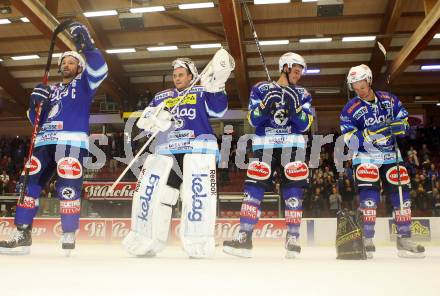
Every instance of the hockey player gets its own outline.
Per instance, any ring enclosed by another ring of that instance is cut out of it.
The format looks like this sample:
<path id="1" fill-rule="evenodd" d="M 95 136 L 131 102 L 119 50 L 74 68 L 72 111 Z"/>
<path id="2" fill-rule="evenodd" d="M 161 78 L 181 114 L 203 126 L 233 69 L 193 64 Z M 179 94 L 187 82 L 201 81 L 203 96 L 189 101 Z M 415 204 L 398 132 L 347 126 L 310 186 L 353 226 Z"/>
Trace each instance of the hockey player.
<path id="1" fill-rule="evenodd" d="M 355 137 L 359 142 L 359 147 L 353 157 L 353 168 L 360 199 L 359 207 L 363 214 L 365 245 L 368 258 L 372 258 L 375 251 L 373 240 L 377 205 L 380 201 L 380 180 L 381 180 L 386 194 L 390 197 L 394 210 L 394 221 L 397 227 L 397 248 L 399 257 L 424 257 L 424 247 L 411 241 L 411 204 L 409 194 L 410 179 L 407 171 L 403 164 L 399 165 L 400 177 L 403 199 L 402 212 L 400 208 L 398 181 L 397 161 L 401 162 L 400 151 L 398 161 L 396 155 L 394 139 L 405 135 L 409 128 L 408 121 L 408 113 L 396 96 L 388 92 L 380 91 L 374 91 L 371 86 L 372 82 L 372 73 L 369 67 L 365 65 L 359 65 L 350 69 L 347 78 L 347 83 L 350 89 L 356 91 L 356 96 L 347 103 L 340 114 L 340 125 L 341 131 L 347 144 Z"/>
<path id="2" fill-rule="evenodd" d="M 306 89 L 297 85 L 297 83 L 306 70 L 306 62 L 300 55 L 289 52 L 281 56 L 279 60 L 279 67 L 280 75 L 277 83 L 269 82 L 259 82 L 252 88 L 250 96 L 248 119 L 251 125 L 256 128 L 256 136 L 253 140 L 254 157 L 259 159 L 250 163 L 247 170 L 247 176 L 244 186 L 244 197 L 240 214 L 240 228 L 238 236 L 230 241 L 223 241 L 223 251 L 229 254 L 244 257 L 251 257 L 252 241 L 252 232 L 259 219 L 261 211 L 261 202 L 264 197 L 264 192 L 272 189 L 274 172 L 279 168 L 281 179 L 281 195 L 285 202 L 285 219 L 287 226 L 287 232 L 285 244 L 286 252 L 286 258 L 295 258 L 300 252 L 301 248 L 298 241 L 302 214 L 302 205 L 304 188 L 308 183 L 309 168 L 303 160 L 296 160 L 295 156 L 300 149 L 305 149 L 305 141 L 302 134 L 309 129 L 313 121 L 311 110 L 311 96 Z"/>
<path id="3" fill-rule="evenodd" d="M 222 117 L 227 110 L 227 97 L 225 91 L 225 83 L 234 67 L 234 59 L 222 48 L 215 55 L 205 74 L 201 78 L 201 86 L 191 86 L 199 76 L 193 60 L 186 58 L 178 58 L 172 62 L 174 88 L 157 93 L 138 121 L 136 126 L 151 133 L 161 130 L 155 149 L 155 153 L 147 156 L 140 174 L 136 191 L 133 198 L 131 231 L 122 243 L 129 254 L 137 256 L 153 256 L 165 248 L 170 227 L 172 209 L 180 195 L 182 202 L 182 214 L 180 228 L 180 235 L 184 250 L 190 258 L 203 258 L 213 256 L 215 249 L 214 232 L 216 213 L 217 188 L 216 183 L 216 156 L 219 152 L 216 139 L 209 121 L 210 117 Z M 179 170 L 183 171 L 182 177 Z"/>
<path id="4" fill-rule="evenodd" d="M 11 253 L 24 254 L 29 253 L 32 242 L 31 234 L 33 220 L 38 210 L 40 193 L 55 172 L 57 173 L 56 189 L 60 204 L 61 225 L 63 233 L 61 238 L 62 248 L 68 252 L 75 247 L 75 233 L 79 226 L 80 208 L 80 197 L 83 178 L 83 160 L 88 154 L 89 140 L 88 142 L 90 108 L 92 100 L 97 88 L 106 77 L 108 71 L 107 66 L 100 51 L 94 47 L 94 43 L 86 27 L 79 23 L 71 23 L 69 30 L 75 43 L 77 50 L 83 52 L 85 59 L 77 51 L 68 51 L 63 53 L 57 62 L 62 78 L 62 82 L 51 86 L 40 84 L 35 87 L 30 97 L 30 107 L 28 111 L 29 120 L 32 124 L 36 115 L 35 106 L 41 102 L 42 108 L 40 119 L 40 129 L 36 137 L 35 146 L 30 164 L 29 182 L 25 194 L 24 200 L 18 203 L 16 209 L 15 223 L 17 230 L 5 241 L 0 241 L 0 253 Z"/>

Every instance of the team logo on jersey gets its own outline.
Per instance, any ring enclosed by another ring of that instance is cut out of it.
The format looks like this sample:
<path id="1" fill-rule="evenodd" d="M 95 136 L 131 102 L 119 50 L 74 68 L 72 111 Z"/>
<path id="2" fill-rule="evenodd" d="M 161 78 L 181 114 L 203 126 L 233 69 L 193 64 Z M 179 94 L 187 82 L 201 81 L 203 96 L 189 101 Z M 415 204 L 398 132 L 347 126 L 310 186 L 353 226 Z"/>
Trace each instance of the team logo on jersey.
<path id="1" fill-rule="evenodd" d="M 386 174 L 386 178 L 389 183 L 393 185 L 398 185 L 398 175 L 397 166 L 394 166 L 387 170 Z M 399 166 L 400 178 L 400 182 L 402 185 L 406 185 L 410 183 L 410 179 L 407 170 L 404 166 Z"/>
<path id="2" fill-rule="evenodd" d="M 379 179 L 379 169 L 375 164 L 365 163 L 360 165 L 359 165 L 356 170 L 356 179 L 361 181 L 368 182 L 377 182 Z"/>
<path id="3" fill-rule="evenodd" d="M 180 129 L 183 128 L 184 124 L 184 120 L 180 118 L 176 118 L 175 122 L 174 120 L 174 125 L 176 129 Z"/>
<path id="4" fill-rule="evenodd" d="M 60 99 L 59 101 L 55 101 L 55 104 L 51 106 L 50 113 L 49 111 L 48 119 L 51 119 L 57 116 L 61 112 L 62 106 L 62 102 Z"/>
<path id="5" fill-rule="evenodd" d="M 247 171 L 247 176 L 254 179 L 261 180 L 265 180 L 269 178 L 271 173 L 271 169 L 269 165 L 266 163 L 258 161 L 253 161 L 255 162 L 250 163 L 248 168 Z"/>
<path id="6" fill-rule="evenodd" d="M 77 179 L 81 178 L 82 174 L 82 166 L 78 160 L 78 159 L 71 157 L 64 157 L 59 160 L 57 166 L 57 172 L 60 177 L 68 179 Z"/>
<path id="7" fill-rule="evenodd" d="M 292 197 L 290 198 L 285 201 L 286 205 L 289 209 L 295 209 L 299 207 L 301 203 L 299 199 L 295 197 Z"/>
<path id="8" fill-rule="evenodd" d="M 287 110 L 283 108 L 283 105 L 285 104 L 280 103 L 276 103 L 276 108 L 280 108 L 276 110 L 273 116 L 274 123 L 279 126 L 283 126 L 287 124 L 288 118 Z"/>
<path id="9" fill-rule="evenodd" d="M 71 187 L 63 187 L 61 191 L 61 196 L 65 199 L 71 199 L 75 198 L 76 194 L 75 189 Z"/>
<path id="10" fill-rule="evenodd" d="M 303 162 L 299 161 L 294 161 L 296 162 L 291 162 L 287 164 L 284 168 L 284 172 L 287 179 L 294 181 L 304 180 L 308 178 L 309 172 L 308 166 Z"/>
<path id="11" fill-rule="evenodd" d="M 31 158 L 30 164 L 29 162 L 25 165 L 28 166 L 29 166 L 29 175 L 34 175 L 41 171 L 41 163 L 37 157 L 33 156 Z"/>

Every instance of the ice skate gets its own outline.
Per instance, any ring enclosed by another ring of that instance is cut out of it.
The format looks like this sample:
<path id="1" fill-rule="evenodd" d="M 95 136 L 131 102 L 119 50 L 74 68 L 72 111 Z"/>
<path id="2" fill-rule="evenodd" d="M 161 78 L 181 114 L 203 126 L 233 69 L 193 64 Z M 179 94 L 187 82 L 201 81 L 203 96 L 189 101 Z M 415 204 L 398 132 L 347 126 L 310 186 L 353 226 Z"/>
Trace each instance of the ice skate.
<path id="1" fill-rule="evenodd" d="M 30 253 L 30 246 L 32 245 L 31 228 L 29 225 L 17 225 L 17 229 L 13 232 L 11 234 L 8 239 L 0 242 L 0 254 L 21 255 L 26 255 Z"/>
<path id="2" fill-rule="evenodd" d="M 398 237 L 396 243 L 398 251 L 398 256 L 402 258 L 424 258 L 425 256 L 425 248 L 421 245 L 415 242 L 409 237 Z"/>
<path id="3" fill-rule="evenodd" d="M 376 250 L 375 246 L 373 242 L 372 238 L 364 238 L 364 242 L 367 259 L 373 259 L 374 255 L 374 253 Z"/>
<path id="4" fill-rule="evenodd" d="M 289 259 L 293 259 L 297 257 L 300 253 L 301 251 L 301 247 L 298 242 L 298 238 L 297 237 L 293 235 L 287 234 L 286 239 L 285 245 L 286 253 L 285 258 Z"/>
<path id="5" fill-rule="evenodd" d="M 237 236 L 232 240 L 223 242 L 223 251 L 228 254 L 240 257 L 251 258 L 252 256 L 252 233 L 248 232 L 240 231 Z"/>
<path id="6" fill-rule="evenodd" d="M 72 250 L 75 249 L 75 243 L 76 239 L 75 232 L 66 232 L 62 234 L 61 239 L 62 248 L 64 251 L 66 256 L 69 257 L 71 253 Z"/>

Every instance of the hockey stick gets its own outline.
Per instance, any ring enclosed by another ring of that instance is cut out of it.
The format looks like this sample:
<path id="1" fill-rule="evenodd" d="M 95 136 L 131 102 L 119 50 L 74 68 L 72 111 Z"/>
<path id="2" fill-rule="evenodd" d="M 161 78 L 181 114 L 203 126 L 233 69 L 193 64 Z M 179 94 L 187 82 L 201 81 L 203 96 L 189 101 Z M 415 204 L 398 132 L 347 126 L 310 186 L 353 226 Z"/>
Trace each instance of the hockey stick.
<path id="1" fill-rule="evenodd" d="M 42 107 L 42 101 L 37 106 L 35 112 L 35 116 L 29 149 L 28 151 L 27 160 L 24 165 L 24 179 L 20 187 L 19 204 L 23 203 L 25 193 L 29 180 L 29 175 L 34 146 L 35 144 L 36 136 L 39 130 L 41 109 Z M 48 56 L 42 81 L 43 85 L 47 85 L 48 83 L 49 74 L 52 60 L 52 56 L 54 49 L 55 44 L 58 34 L 65 30 L 72 22 L 72 20 L 66 20 L 58 25 L 53 32 L 49 49 Z"/>
<path id="2" fill-rule="evenodd" d="M 246 0 L 243 1 L 243 5 L 247 19 L 251 28 L 254 40 L 263 65 L 264 69 L 266 73 L 267 78 L 269 82 L 272 82 L 272 80 L 270 76 L 266 62 L 261 49 L 260 44 L 255 27 L 254 26 L 250 13 L 246 3 Z"/>
<path id="3" fill-rule="evenodd" d="M 158 134 L 160 132 L 157 130 L 149 137 L 147 141 L 141 148 L 131 161 L 124 170 L 119 176 L 109 189 L 108 193 L 109 192 L 113 192 L 115 188 L 131 167 L 137 160 L 144 151 Z M 203 70 L 192 83 L 191 85 L 184 90 L 180 98 L 175 105 L 170 111 L 171 115 L 175 110 L 186 97 L 189 92 L 208 70 L 212 62 L 212 59 L 205 67 Z"/>
<path id="4" fill-rule="evenodd" d="M 396 163 L 398 182 L 398 190 L 399 196 L 400 208 L 401 214 L 403 211 L 403 193 L 402 188 L 400 171 L 399 156 L 399 150 L 397 141 L 397 137 L 392 133 L 392 137 L 394 145 L 394 148 Z M 388 60 L 387 52 L 382 44 L 378 41 L 377 42 L 378 46 L 380 50 L 384 55 L 386 64 Z M 390 74 L 386 74 L 387 93 L 391 94 L 390 85 Z M 394 120 L 393 101 L 390 95 L 390 111 L 390 112 L 392 120 Z"/>

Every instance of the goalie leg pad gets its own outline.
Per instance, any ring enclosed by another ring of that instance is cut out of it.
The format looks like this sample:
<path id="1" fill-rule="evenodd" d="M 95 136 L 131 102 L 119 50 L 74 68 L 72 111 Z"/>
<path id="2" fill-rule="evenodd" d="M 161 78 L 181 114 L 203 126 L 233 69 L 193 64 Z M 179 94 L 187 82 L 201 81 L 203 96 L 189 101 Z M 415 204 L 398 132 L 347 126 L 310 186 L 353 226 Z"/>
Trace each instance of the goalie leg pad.
<path id="1" fill-rule="evenodd" d="M 183 181 L 181 189 L 182 209 L 182 215 L 180 227 L 180 235 L 184 251 L 192 258 L 204 258 L 213 256 L 215 252 L 215 245 L 214 234 L 216 217 L 217 189 L 216 178 L 215 155 L 205 154 L 187 154 L 184 156 L 183 169 Z"/>
<path id="2" fill-rule="evenodd" d="M 176 204 L 179 195 L 179 191 L 166 185 L 173 163 L 173 159 L 167 156 L 159 155 L 149 155 L 145 161 L 139 178 L 133 198 L 132 212 L 131 231 L 123 241 L 123 245 L 128 253 L 137 256 L 143 256 L 156 253 L 162 250 L 165 246 L 168 238 L 171 220 L 172 206 Z"/>

